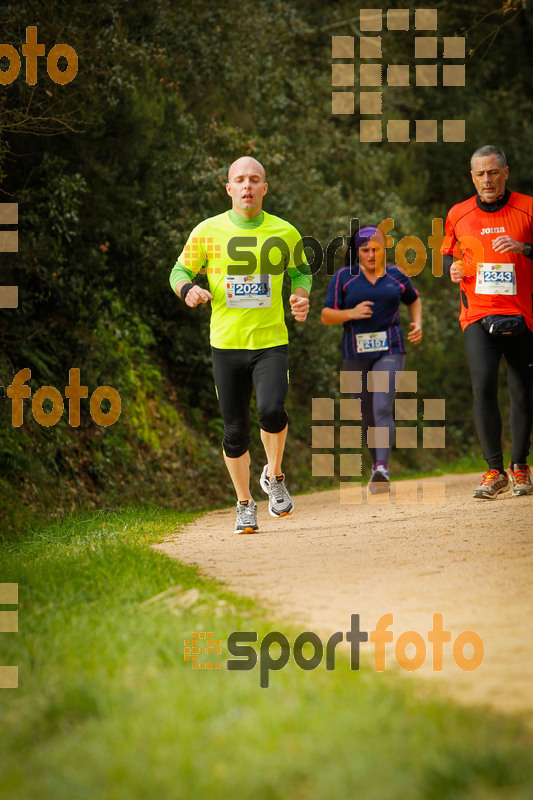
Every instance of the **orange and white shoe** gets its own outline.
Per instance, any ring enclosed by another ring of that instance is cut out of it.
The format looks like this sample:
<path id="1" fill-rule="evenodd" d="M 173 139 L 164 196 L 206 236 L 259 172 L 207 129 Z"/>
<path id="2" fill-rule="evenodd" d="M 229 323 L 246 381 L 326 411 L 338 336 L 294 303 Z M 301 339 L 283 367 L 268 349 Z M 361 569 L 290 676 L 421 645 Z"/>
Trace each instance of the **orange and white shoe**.
<path id="1" fill-rule="evenodd" d="M 268 477 L 268 465 L 265 465 L 260 478 L 260 485 L 263 490 L 269 497 L 269 511 L 270 515 L 277 518 L 286 516 L 294 512 L 294 504 L 285 483 L 285 478 L 284 474 L 277 476 Z"/>
<path id="2" fill-rule="evenodd" d="M 514 497 L 529 495 L 533 494 L 533 486 L 530 469 L 527 464 L 509 464 L 508 476 L 509 475 L 512 487 L 512 492 Z"/>
<path id="3" fill-rule="evenodd" d="M 473 494 L 474 498 L 493 500 L 500 494 L 506 492 L 510 489 L 509 480 L 506 473 L 501 473 L 496 469 L 489 469 L 482 477 L 481 483 L 475 490 Z"/>
<path id="4" fill-rule="evenodd" d="M 257 518 L 257 506 L 253 498 L 246 501 L 237 502 L 236 511 L 236 520 L 234 532 L 236 534 L 253 534 L 258 532 L 259 528 Z"/>

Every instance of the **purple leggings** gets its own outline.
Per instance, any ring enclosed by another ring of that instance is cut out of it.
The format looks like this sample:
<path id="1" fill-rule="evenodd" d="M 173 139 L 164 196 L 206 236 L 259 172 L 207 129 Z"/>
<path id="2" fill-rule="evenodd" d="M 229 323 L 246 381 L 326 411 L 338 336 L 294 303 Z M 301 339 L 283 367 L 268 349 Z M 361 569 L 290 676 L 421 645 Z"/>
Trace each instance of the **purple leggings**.
<path id="1" fill-rule="evenodd" d="M 367 442 L 368 427 L 389 428 L 389 447 L 368 447 L 373 463 L 380 461 L 388 463 L 390 451 L 393 443 L 395 430 L 393 408 L 395 393 L 395 373 L 402 371 L 405 361 L 405 354 L 386 354 L 377 358 L 349 359 L 343 360 L 343 367 L 345 371 L 358 371 L 362 373 L 362 393 L 352 394 L 352 397 L 361 399 L 363 441 Z M 369 391 L 367 387 L 367 375 L 371 372 L 388 372 L 388 391 Z"/>

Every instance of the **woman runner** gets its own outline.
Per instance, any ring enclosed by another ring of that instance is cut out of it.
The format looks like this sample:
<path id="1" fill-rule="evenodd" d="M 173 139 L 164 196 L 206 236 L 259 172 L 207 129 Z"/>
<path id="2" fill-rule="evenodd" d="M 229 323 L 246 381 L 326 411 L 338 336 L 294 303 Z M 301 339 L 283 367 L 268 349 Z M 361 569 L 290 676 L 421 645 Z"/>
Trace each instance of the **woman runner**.
<path id="1" fill-rule="evenodd" d="M 359 371 L 362 375 L 361 391 L 351 396 L 361 399 L 363 437 L 368 446 L 372 459 L 372 469 L 368 491 L 375 493 L 390 490 L 389 458 L 394 436 L 394 422 L 393 407 L 396 382 L 395 373 L 402 371 L 405 363 L 405 345 L 399 317 L 399 303 L 406 303 L 411 321 L 407 340 L 418 346 L 422 338 L 422 305 L 418 293 L 407 275 L 394 266 L 385 265 L 385 243 L 383 233 L 376 226 L 365 226 L 351 236 L 345 256 L 345 267 L 339 269 L 331 279 L 321 316 L 324 325 L 343 324 L 342 353 L 344 371 Z M 388 372 L 388 388 L 378 391 L 369 391 L 368 381 L 371 372 Z M 368 428 L 380 428 L 375 441 L 368 442 Z"/>

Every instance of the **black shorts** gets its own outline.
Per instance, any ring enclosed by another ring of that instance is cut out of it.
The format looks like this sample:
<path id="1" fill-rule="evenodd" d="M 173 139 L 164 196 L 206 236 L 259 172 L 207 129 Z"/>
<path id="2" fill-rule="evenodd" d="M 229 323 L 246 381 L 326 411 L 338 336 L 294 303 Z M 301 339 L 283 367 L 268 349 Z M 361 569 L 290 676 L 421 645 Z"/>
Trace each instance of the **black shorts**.
<path id="1" fill-rule="evenodd" d="M 260 428 L 270 433 L 279 433 L 286 427 L 288 418 L 284 405 L 288 389 L 288 344 L 257 350 L 231 349 L 220 349 L 212 347 L 213 369 L 216 390 L 224 424 L 223 450 L 227 457 L 236 458 L 247 452 L 250 439 L 250 402 L 253 388 L 255 389 Z"/>

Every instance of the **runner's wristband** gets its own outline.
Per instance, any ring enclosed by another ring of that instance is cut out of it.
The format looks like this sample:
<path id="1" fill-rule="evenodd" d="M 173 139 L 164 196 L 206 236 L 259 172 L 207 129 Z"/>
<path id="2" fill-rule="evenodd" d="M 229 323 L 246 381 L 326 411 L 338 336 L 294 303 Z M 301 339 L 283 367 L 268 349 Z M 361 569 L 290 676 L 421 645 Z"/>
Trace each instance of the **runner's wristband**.
<path id="1" fill-rule="evenodd" d="M 453 263 L 453 255 L 449 254 L 444 254 L 443 257 L 443 269 L 445 273 L 445 274 L 449 276 L 450 270 Z"/>
<path id="2" fill-rule="evenodd" d="M 185 301 L 187 295 L 191 288 L 193 288 L 194 284 L 190 282 L 181 287 L 180 294 L 182 301 Z"/>

